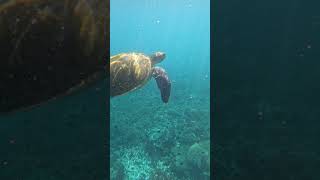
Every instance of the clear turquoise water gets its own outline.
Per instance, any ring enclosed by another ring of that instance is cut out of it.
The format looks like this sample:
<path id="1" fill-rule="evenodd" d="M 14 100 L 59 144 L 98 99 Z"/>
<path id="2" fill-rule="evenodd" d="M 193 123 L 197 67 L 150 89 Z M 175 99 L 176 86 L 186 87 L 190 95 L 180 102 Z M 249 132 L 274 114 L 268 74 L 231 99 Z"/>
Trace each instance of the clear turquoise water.
<path id="1" fill-rule="evenodd" d="M 167 71 L 172 83 L 171 97 L 168 104 L 162 104 L 159 91 L 154 80 L 150 81 L 146 86 L 134 92 L 111 99 L 111 179 L 159 179 L 163 178 L 176 179 L 209 179 L 208 169 L 209 163 L 209 148 L 210 102 L 210 12 L 210 0 L 204 0 L 200 1 L 184 0 L 171 1 L 167 0 L 140 0 L 136 1 L 122 0 L 110 0 L 110 39 L 111 55 L 124 52 L 138 52 L 150 54 L 156 51 L 164 51 L 167 55 L 166 59 L 159 65 Z"/>

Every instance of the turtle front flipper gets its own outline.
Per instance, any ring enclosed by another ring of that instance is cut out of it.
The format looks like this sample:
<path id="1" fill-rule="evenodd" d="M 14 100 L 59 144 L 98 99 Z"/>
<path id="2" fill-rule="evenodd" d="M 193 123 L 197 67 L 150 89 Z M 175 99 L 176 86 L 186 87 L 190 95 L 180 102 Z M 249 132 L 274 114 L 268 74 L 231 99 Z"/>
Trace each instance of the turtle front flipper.
<path id="1" fill-rule="evenodd" d="M 153 69 L 153 73 L 152 75 L 155 80 L 156 80 L 158 88 L 159 88 L 161 95 L 162 101 L 165 103 L 167 103 L 169 100 L 171 89 L 171 83 L 167 74 L 163 68 L 158 67 L 154 67 Z"/>

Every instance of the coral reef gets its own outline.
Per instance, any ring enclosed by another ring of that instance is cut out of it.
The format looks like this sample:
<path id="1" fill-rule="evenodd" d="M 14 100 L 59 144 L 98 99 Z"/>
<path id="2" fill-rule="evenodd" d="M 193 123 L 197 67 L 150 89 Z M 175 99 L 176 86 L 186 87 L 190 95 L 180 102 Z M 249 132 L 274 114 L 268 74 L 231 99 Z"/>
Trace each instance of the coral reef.
<path id="1" fill-rule="evenodd" d="M 150 176 L 153 170 L 151 167 L 151 161 L 149 157 L 145 152 L 142 146 L 137 146 L 130 148 L 121 150 L 119 153 L 119 160 L 124 169 L 124 176 L 126 180 L 135 180 L 146 179 L 150 179 Z"/>
<path id="2" fill-rule="evenodd" d="M 189 147 L 187 155 L 187 159 L 188 165 L 192 168 L 195 173 L 193 174 L 197 174 L 197 177 L 199 177 L 203 175 L 207 175 L 206 176 L 210 174 L 210 142 L 208 141 L 204 141 L 202 142 L 196 143 Z"/>
<path id="3" fill-rule="evenodd" d="M 210 143 L 209 141 L 206 141 L 202 142 L 196 143 L 191 146 L 190 147 L 187 154 L 188 160 L 189 163 L 194 167 L 201 169 L 209 170 L 210 164 L 210 151 L 209 153 L 210 147 Z"/>
<path id="4" fill-rule="evenodd" d="M 167 165 L 166 166 L 164 162 L 160 161 L 158 161 L 150 178 L 150 179 L 155 180 L 175 180 L 177 179 L 173 174 L 170 169 L 170 166 Z"/>
<path id="5" fill-rule="evenodd" d="M 111 162 L 112 174 L 111 179 L 116 180 L 124 180 L 141 178 L 145 178 L 155 180 L 180 180 L 197 179 L 204 180 L 209 179 L 209 146 L 210 142 L 208 140 L 210 136 L 209 126 L 210 121 L 209 98 L 194 94 L 192 98 L 182 98 L 188 94 L 184 91 L 177 89 L 175 96 L 171 97 L 175 100 L 164 106 L 158 103 L 160 102 L 158 91 L 150 91 L 155 86 L 151 83 L 143 89 L 133 92 L 129 95 L 121 97 L 111 101 Z"/>

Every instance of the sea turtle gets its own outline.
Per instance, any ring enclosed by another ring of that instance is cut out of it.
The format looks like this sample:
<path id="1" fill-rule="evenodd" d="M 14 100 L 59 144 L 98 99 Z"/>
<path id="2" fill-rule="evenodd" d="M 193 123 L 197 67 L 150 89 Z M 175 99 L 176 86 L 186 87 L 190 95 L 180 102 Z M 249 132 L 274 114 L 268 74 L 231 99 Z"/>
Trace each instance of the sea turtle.
<path id="1" fill-rule="evenodd" d="M 165 57 L 165 53 L 161 52 L 156 52 L 150 56 L 140 53 L 131 53 L 123 53 L 110 57 L 110 96 L 112 97 L 124 94 L 131 91 L 135 90 L 141 87 L 149 81 L 152 76 L 156 80 L 158 88 L 160 89 L 161 97 L 163 102 L 167 103 L 169 99 L 170 95 L 171 87 L 171 83 L 165 70 L 159 67 L 155 67 L 155 64 L 160 63 Z"/>
<path id="2" fill-rule="evenodd" d="M 9 112 L 41 103 L 58 96 L 67 94 L 99 80 L 107 77 L 106 71 L 109 45 L 109 17 L 108 13 L 110 4 L 105 0 L 8 0 L 0 1 L 0 112 Z"/>

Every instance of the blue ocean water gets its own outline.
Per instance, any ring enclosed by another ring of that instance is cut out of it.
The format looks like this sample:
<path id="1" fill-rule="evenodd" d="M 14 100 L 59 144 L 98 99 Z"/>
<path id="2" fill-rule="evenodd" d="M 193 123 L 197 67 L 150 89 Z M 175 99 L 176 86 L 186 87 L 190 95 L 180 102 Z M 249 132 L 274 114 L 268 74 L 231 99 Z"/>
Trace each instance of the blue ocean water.
<path id="1" fill-rule="evenodd" d="M 122 0 L 110 0 L 110 45 L 111 55 L 126 52 L 141 52 L 149 55 L 157 51 L 162 51 L 166 53 L 166 59 L 158 65 L 166 70 L 172 83 L 171 97 L 168 104 L 164 104 L 161 100 L 159 91 L 153 79 L 140 89 L 125 95 L 112 98 L 111 103 L 111 140 L 111 179 L 125 179 L 129 180 L 152 179 L 209 179 L 210 155 L 209 151 L 210 139 L 210 40 L 210 1 L 179 0 L 175 1 L 163 0 L 140 0 L 136 1 Z"/>
<path id="2" fill-rule="evenodd" d="M 0 179 L 30 179 L 55 179 L 59 180 L 68 179 L 93 179 L 91 178 L 103 179 L 106 175 L 105 166 L 106 158 L 105 154 L 106 148 L 102 147 L 107 140 L 107 125 L 105 121 L 106 113 L 106 106 L 107 94 L 106 81 L 98 83 L 90 88 L 67 97 L 57 99 L 33 108 L 0 116 L 0 167 Z"/>

